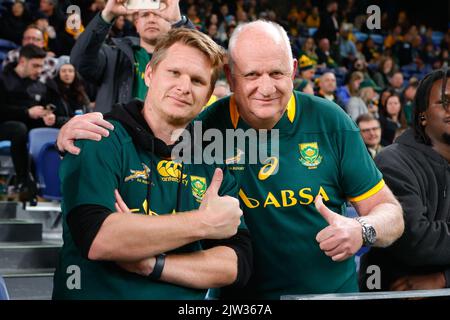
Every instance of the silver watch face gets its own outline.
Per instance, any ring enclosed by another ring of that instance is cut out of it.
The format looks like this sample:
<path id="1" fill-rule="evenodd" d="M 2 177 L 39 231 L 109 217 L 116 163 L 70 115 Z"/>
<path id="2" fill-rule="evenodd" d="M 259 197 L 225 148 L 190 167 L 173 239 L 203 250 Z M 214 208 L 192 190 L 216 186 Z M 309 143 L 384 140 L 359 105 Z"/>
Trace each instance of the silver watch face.
<path id="1" fill-rule="evenodd" d="M 373 245 L 376 241 L 376 232 L 373 226 L 369 225 L 366 224 L 365 229 L 364 227 L 365 232 L 365 236 L 367 244 L 368 245 Z"/>

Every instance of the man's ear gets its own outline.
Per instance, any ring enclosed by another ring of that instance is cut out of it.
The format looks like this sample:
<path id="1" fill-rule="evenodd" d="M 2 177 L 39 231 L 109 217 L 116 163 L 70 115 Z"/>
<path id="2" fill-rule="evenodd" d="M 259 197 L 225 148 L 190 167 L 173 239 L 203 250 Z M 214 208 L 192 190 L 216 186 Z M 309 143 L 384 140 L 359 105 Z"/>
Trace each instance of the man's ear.
<path id="1" fill-rule="evenodd" d="M 24 65 L 26 63 L 27 59 L 24 57 L 19 57 L 18 64 L 19 65 Z"/>
<path id="2" fill-rule="evenodd" d="M 293 70 L 291 75 L 291 79 L 294 80 L 296 75 L 298 65 L 298 61 L 297 59 L 293 59 Z"/>
<path id="3" fill-rule="evenodd" d="M 234 84 L 232 76 L 231 69 L 230 65 L 228 63 L 226 64 L 225 64 L 223 68 L 224 68 L 225 75 L 228 83 L 230 87 L 231 92 L 234 92 Z"/>
<path id="4" fill-rule="evenodd" d="M 147 87 L 150 87 L 150 83 L 153 76 L 153 69 L 150 63 L 148 63 L 145 70 L 144 76 L 144 80 Z"/>

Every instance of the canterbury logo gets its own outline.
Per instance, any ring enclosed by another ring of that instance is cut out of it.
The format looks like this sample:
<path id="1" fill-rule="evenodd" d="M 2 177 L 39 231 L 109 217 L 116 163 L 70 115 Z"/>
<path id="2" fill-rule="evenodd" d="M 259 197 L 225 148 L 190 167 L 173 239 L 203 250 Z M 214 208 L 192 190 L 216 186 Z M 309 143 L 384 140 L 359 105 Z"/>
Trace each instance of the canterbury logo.
<path id="1" fill-rule="evenodd" d="M 173 161 L 165 160 L 163 160 L 158 163 L 157 167 L 157 171 L 160 175 L 162 177 L 168 179 L 162 179 L 165 180 L 173 180 L 177 181 L 180 178 L 182 165 L 181 163 L 177 163 Z M 183 179 L 184 179 L 188 176 L 185 174 L 183 174 Z"/>
<path id="2" fill-rule="evenodd" d="M 266 180 L 268 177 L 277 172 L 278 168 L 278 164 L 279 162 L 278 158 L 274 157 L 269 157 L 264 161 L 265 165 L 261 168 L 258 174 L 258 179 L 261 180 Z"/>

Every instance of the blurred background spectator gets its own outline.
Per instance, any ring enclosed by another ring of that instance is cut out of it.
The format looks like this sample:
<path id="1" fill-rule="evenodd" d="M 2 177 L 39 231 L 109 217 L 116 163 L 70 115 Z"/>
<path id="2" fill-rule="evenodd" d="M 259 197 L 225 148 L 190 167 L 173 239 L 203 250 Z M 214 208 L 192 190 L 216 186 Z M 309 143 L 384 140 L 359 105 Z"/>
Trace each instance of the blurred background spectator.
<path id="1" fill-rule="evenodd" d="M 278 22 L 288 31 L 294 57 L 298 58 L 298 71 L 293 83 L 297 90 L 321 96 L 336 102 L 347 111 L 355 121 L 359 115 L 369 113 L 386 127 L 383 136 L 383 143 L 390 143 L 393 137 L 406 126 L 411 125 L 413 102 L 418 82 L 426 73 L 450 64 L 450 30 L 445 10 L 437 10 L 431 6 L 420 6 L 414 3 L 383 0 L 375 1 L 381 8 L 381 30 L 371 30 L 366 26 L 368 1 L 347 0 L 307 0 L 274 2 L 266 0 L 182 0 L 180 4 L 181 11 L 199 29 L 227 49 L 230 35 L 240 23 L 261 18 Z M 99 74 L 88 78 L 79 77 L 78 70 L 64 58 L 60 62 L 58 57 L 70 55 L 80 36 L 86 33 L 84 28 L 106 7 L 106 0 L 5 0 L 0 3 L 0 60 L 3 70 L 17 67 L 20 47 L 31 43 L 45 50 L 46 56 L 38 81 L 45 83 L 51 78 L 57 85 L 58 106 L 57 111 L 57 125 L 80 110 L 87 112 L 92 110 L 101 82 L 95 80 Z M 118 16 L 111 24 L 104 43 L 112 48 L 132 37 L 137 35 L 135 16 Z M 223 74 L 213 94 L 214 99 L 231 93 Z M 80 15 L 67 15 L 68 5 L 77 5 L 80 9 Z M 390 109 L 401 108 L 398 115 Z"/>

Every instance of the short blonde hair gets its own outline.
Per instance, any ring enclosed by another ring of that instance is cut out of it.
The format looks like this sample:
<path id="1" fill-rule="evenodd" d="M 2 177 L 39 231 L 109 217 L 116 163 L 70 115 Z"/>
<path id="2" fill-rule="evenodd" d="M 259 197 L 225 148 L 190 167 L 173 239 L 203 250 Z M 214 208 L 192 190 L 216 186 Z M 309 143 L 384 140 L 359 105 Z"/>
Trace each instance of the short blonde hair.
<path id="1" fill-rule="evenodd" d="M 159 38 L 156 44 L 152 58 L 149 63 L 153 70 L 166 56 L 168 48 L 177 43 L 180 43 L 199 50 L 207 57 L 210 62 L 213 69 L 211 80 L 211 90 L 213 90 L 215 83 L 218 78 L 223 66 L 225 52 L 223 48 L 216 43 L 209 37 L 205 34 L 197 30 L 184 28 L 175 28 L 177 29 L 172 29 L 166 34 Z"/>

